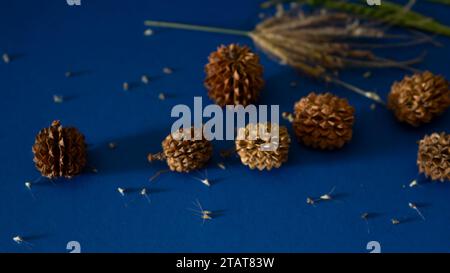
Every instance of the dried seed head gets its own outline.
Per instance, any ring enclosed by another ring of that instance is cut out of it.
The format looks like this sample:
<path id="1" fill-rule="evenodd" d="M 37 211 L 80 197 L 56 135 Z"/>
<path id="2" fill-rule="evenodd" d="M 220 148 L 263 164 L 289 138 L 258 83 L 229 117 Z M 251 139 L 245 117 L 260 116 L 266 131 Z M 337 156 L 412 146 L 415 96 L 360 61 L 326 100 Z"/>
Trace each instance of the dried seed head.
<path id="1" fill-rule="evenodd" d="M 294 117 L 293 126 L 295 133 L 299 140 L 307 146 L 322 149 L 336 149 L 341 147 L 352 139 L 355 109 L 350 105 L 346 99 L 340 98 L 330 93 L 318 94 L 313 92 L 303 98 L 294 105 Z"/>
<path id="2" fill-rule="evenodd" d="M 264 84 L 263 75 L 263 68 L 259 60 L 259 56 L 251 51 L 249 47 L 235 44 L 226 45 L 222 45 L 215 51 L 210 54 L 208 58 L 209 62 L 205 67 L 206 78 L 204 82 L 205 86 L 208 91 L 208 96 L 217 104 L 223 107 L 227 105 L 241 105 L 245 106 L 257 102 Z"/>
<path id="3" fill-rule="evenodd" d="M 420 173 L 424 173 L 426 177 L 431 177 L 432 180 L 438 180 L 442 182 L 446 181 L 450 181 L 450 134 L 443 133 L 434 133 L 430 135 L 426 135 L 419 143 L 418 154 L 417 159 L 417 163 Z"/>
<path id="4" fill-rule="evenodd" d="M 394 113 L 398 120 L 409 124 L 416 127 L 429 122 L 436 117 L 440 115 L 450 107 L 450 92 L 449 83 L 443 76 L 435 75 L 428 71 L 421 73 L 417 73 L 411 76 L 405 76 L 403 80 L 399 82 L 395 82 L 392 86 L 388 101 L 388 106 Z"/>
<path id="5" fill-rule="evenodd" d="M 86 145 L 84 136 L 75 128 L 71 127 L 63 127 L 58 120 L 52 122 L 50 127 L 42 129 L 37 135 L 32 149 L 34 156 L 33 160 L 37 169 L 43 174 L 41 175 L 51 179 L 59 177 L 71 178 L 76 175 L 80 174 L 86 165 L 87 157 Z"/>

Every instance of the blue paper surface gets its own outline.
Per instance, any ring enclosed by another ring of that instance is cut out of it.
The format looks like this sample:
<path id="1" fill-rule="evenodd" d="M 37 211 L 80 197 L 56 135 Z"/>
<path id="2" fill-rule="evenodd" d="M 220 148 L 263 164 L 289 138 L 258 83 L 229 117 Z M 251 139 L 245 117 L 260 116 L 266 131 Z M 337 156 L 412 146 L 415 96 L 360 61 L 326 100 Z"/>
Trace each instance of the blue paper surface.
<path id="1" fill-rule="evenodd" d="M 450 113 L 446 113 L 426 126 L 415 128 L 399 123 L 389 111 L 381 107 L 371 110 L 371 101 L 343 89 L 325 85 L 300 76 L 289 67 L 277 64 L 255 48 L 246 37 L 154 28 L 153 36 L 144 36 L 144 20 L 151 19 L 250 30 L 259 20 L 260 1 L 210 1 L 190 0 L 155 1 L 81 0 L 81 6 L 68 6 L 66 1 L 2 1 L 0 5 L 0 53 L 8 52 L 13 60 L 8 64 L 0 62 L 0 252 L 65 252 L 68 241 L 79 241 L 82 252 L 365 252 L 367 243 L 374 240 L 380 242 L 382 252 L 448 252 L 450 248 L 450 184 L 429 182 L 418 175 L 416 165 L 417 141 L 431 132 L 449 131 Z M 280 104 L 280 111 L 291 111 L 295 102 L 312 91 L 321 92 L 329 91 L 348 99 L 357 111 L 353 140 L 340 151 L 326 152 L 308 149 L 296 141 L 291 127 L 287 124 L 293 140 L 288 161 L 282 168 L 268 172 L 251 171 L 234 158 L 225 161 L 226 171 L 217 167 L 219 149 L 233 146 L 231 141 L 214 142 L 216 157 L 207 170 L 213 187 L 208 188 L 188 174 L 164 173 L 151 184 L 148 178 L 166 167 L 164 163 L 149 164 L 146 159 L 147 153 L 160 151 L 160 143 L 169 132 L 174 119 L 170 117 L 170 109 L 177 104 L 193 105 L 193 96 L 203 96 L 204 104 L 209 103 L 203 83 L 207 56 L 221 44 L 248 44 L 260 54 L 266 82 L 260 104 Z M 23 184 L 40 176 L 33 163 L 31 149 L 36 133 L 57 118 L 66 126 L 74 126 L 84 133 L 89 144 L 89 165 L 98 169 L 98 174 L 87 172 L 69 181 L 34 184 L 31 193 Z M 407 59 L 428 51 L 428 56 L 417 68 L 429 69 L 450 79 L 448 38 L 437 37 L 444 47 L 436 47 L 431 44 L 383 51 L 389 58 Z M 397 69 L 373 70 L 373 77 L 364 79 L 364 69 L 343 73 L 345 79 L 363 88 L 377 90 L 386 100 L 392 81 L 401 79 L 407 72 Z M 415 8 L 448 24 L 450 8 L 420 1 Z M 190 211 L 197 198 L 206 210 L 221 211 L 221 216 L 205 223 Z M 311 206 L 306 203 L 306 197 L 316 197 L 328 192 L 335 186 L 336 200 Z M 151 205 L 139 194 L 138 189 L 148 187 L 151 193 Z M 425 217 L 425 222 L 408 205 L 408 201 L 418 204 Z M 33 246 L 18 245 L 11 239 L 19 234 Z M 122 197 L 117 191 L 117 187 L 135 190 Z M 141 74 L 149 74 L 150 84 L 140 84 Z M 62 104 L 53 103 L 55 93 L 66 98 Z M 407 186 L 416 177 L 422 185 L 412 188 Z M 174 73 L 168 76 L 162 72 L 163 67 L 171 67 Z M 373 216 L 366 223 L 360 216 L 366 212 Z M 131 84 L 129 92 L 121 89 L 125 80 Z M 79 73 L 67 79 L 64 74 L 67 70 Z M 108 149 L 108 142 L 118 143 L 115 150 Z M 162 102 L 157 97 L 162 91 L 168 98 Z M 392 217 L 403 222 L 399 225 L 391 225 Z M 298 82 L 296 89 L 289 86 L 292 81 Z"/>

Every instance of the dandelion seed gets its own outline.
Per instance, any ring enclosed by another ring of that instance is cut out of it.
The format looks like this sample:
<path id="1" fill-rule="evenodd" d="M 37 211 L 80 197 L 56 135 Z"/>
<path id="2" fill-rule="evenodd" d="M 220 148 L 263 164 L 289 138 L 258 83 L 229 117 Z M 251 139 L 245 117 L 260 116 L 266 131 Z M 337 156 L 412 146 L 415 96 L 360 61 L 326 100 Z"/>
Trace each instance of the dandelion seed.
<path id="1" fill-rule="evenodd" d="M 65 72 L 65 77 L 69 78 L 70 77 L 74 74 L 70 71 L 66 71 L 68 72 Z"/>
<path id="2" fill-rule="evenodd" d="M 206 220 L 212 220 L 212 211 L 206 210 L 203 209 L 198 199 L 197 198 L 195 203 L 194 201 L 194 205 L 200 210 L 191 210 L 199 214 L 199 215 L 203 221 L 203 225 L 204 224 Z"/>
<path id="3" fill-rule="evenodd" d="M 129 83 L 128 82 L 124 82 L 122 85 L 122 87 L 124 91 L 128 91 L 129 89 Z"/>
<path id="4" fill-rule="evenodd" d="M 408 203 L 408 205 L 411 209 L 415 210 L 420 217 L 425 221 L 425 218 L 419 209 L 416 204 L 412 203 Z"/>
<path id="5" fill-rule="evenodd" d="M 400 221 L 397 219 L 391 219 L 391 223 L 394 225 L 396 225 L 400 224 Z"/>
<path id="6" fill-rule="evenodd" d="M 29 191 L 33 199 L 37 199 L 36 198 L 32 190 L 32 182 L 28 181 L 26 181 L 25 184 L 25 186 Z"/>
<path id="7" fill-rule="evenodd" d="M 124 189 L 120 187 L 118 187 L 117 190 L 122 196 L 125 196 L 125 189 Z"/>
<path id="8" fill-rule="evenodd" d="M 150 36 L 154 34 L 152 33 L 154 33 L 152 29 L 149 28 L 144 31 L 144 36 Z"/>
<path id="9" fill-rule="evenodd" d="M 205 185 L 209 187 L 211 186 L 209 179 L 208 178 L 207 171 L 205 168 L 205 178 L 203 179 L 193 176 L 192 177 L 197 180 L 204 184 Z"/>
<path id="10" fill-rule="evenodd" d="M 148 84 L 149 82 L 149 77 L 146 75 L 142 75 L 141 78 L 141 82 L 145 84 Z"/>
<path id="11" fill-rule="evenodd" d="M 409 187 L 413 187 L 418 186 L 418 183 L 416 179 L 414 179 L 409 185 Z"/>
<path id="12" fill-rule="evenodd" d="M 216 164 L 218 165 L 217 166 L 223 170 L 226 170 L 226 165 L 225 167 L 224 163 L 220 162 Z"/>
<path id="13" fill-rule="evenodd" d="M 110 142 L 109 141 L 108 146 L 110 149 L 114 149 L 117 148 L 117 143 L 113 142 Z"/>
<path id="14" fill-rule="evenodd" d="M 54 103 L 62 103 L 64 101 L 64 97 L 61 95 L 53 95 L 53 99 Z"/>
<path id="15" fill-rule="evenodd" d="M 4 62 L 5 64 L 6 62 L 6 64 L 10 62 L 11 60 L 8 54 L 6 53 L 5 52 L 2 56 L 2 58 Z"/>
<path id="16" fill-rule="evenodd" d="M 149 203 L 151 203 L 151 200 L 148 193 L 147 194 L 147 190 L 148 189 L 144 188 L 140 191 L 140 195 L 144 196 L 148 202 Z"/>
<path id="17" fill-rule="evenodd" d="M 13 236 L 13 241 L 17 243 L 17 244 L 21 244 L 25 242 L 23 238 L 20 236 L 15 236 L 14 238 Z"/>
<path id="18" fill-rule="evenodd" d="M 331 195 L 335 190 L 336 187 L 333 187 L 328 193 L 321 196 L 320 195 L 320 200 L 332 200 L 332 196 Z"/>
<path id="19" fill-rule="evenodd" d="M 166 98 L 165 94 L 163 93 L 159 93 L 158 98 L 161 100 L 165 100 Z"/>
<path id="20" fill-rule="evenodd" d="M 370 214 L 366 212 L 361 215 L 361 220 L 362 218 L 365 222 L 367 227 L 367 233 L 370 234 L 370 229 L 368 219 L 370 215 L 368 215 Z"/>
<path id="21" fill-rule="evenodd" d="M 163 69 L 163 73 L 168 74 L 172 74 L 173 72 L 173 70 L 172 69 L 168 67 L 164 67 Z"/>

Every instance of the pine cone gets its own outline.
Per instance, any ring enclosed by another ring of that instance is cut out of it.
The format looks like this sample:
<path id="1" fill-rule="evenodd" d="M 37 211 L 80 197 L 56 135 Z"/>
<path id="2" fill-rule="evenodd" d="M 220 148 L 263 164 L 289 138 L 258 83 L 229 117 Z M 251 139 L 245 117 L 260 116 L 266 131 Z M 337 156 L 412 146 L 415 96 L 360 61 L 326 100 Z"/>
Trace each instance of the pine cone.
<path id="1" fill-rule="evenodd" d="M 192 128 L 190 129 L 191 135 L 191 139 L 187 139 L 183 129 L 181 129 L 176 133 L 168 135 L 162 143 L 163 152 L 155 154 L 149 154 L 148 157 L 149 162 L 156 160 L 165 160 L 172 171 L 183 172 L 188 172 L 202 168 L 210 159 L 212 155 L 212 144 L 202 136 L 200 140 L 193 140 L 194 136 L 202 133 L 202 130 Z"/>
<path id="2" fill-rule="evenodd" d="M 50 127 L 42 129 L 37 135 L 32 150 L 34 154 L 34 161 L 37 169 L 41 172 L 42 175 L 51 179 L 61 177 L 71 178 L 82 171 L 86 164 L 86 146 L 84 136 L 75 128 L 64 128 L 61 126 L 59 121 L 53 121 Z"/>
<path id="3" fill-rule="evenodd" d="M 279 168 L 283 163 L 287 161 L 290 142 L 290 138 L 286 127 L 283 126 L 277 127 L 279 131 L 279 137 L 265 138 L 261 138 L 257 130 L 263 126 L 267 125 L 259 123 L 258 125 L 253 124 L 249 124 L 244 128 L 240 128 L 238 137 L 235 143 L 237 152 L 243 164 L 249 166 L 251 170 L 256 168 L 261 171 L 265 169 L 270 170 L 273 168 Z M 268 123 L 267 128 L 268 133 L 272 132 L 272 128 L 276 128 L 275 125 Z"/>
<path id="4" fill-rule="evenodd" d="M 402 81 L 394 83 L 391 89 L 388 100 L 388 107 L 393 110 L 398 120 L 409 123 L 411 125 L 416 127 L 424 123 L 428 123 L 435 117 L 443 113 L 450 105 L 450 94 L 449 83 L 441 76 L 437 76 L 428 71 L 416 74 L 410 77 L 406 76 Z"/>
<path id="5" fill-rule="evenodd" d="M 298 138 L 307 146 L 323 149 L 330 149 L 341 148 L 345 143 L 350 141 L 352 137 L 352 129 L 354 122 L 354 108 L 348 103 L 346 99 L 342 99 L 330 93 L 320 94 L 310 93 L 308 96 L 303 98 L 294 105 L 294 116 L 293 127 Z"/>
<path id="6" fill-rule="evenodd" d="M 222 45 L 214 52 L 209 55 L 209 62 L 205 67 L 206 76 L 205 85 L 208 90 L 209 97 L 222 107 L 226 105 L 241 105 L 246 106 L 256 102 L 259 98 L 260 92 L 264 86 L 263 75 L 263 68 L 259 62 L 259 57 L 246 46 L 240 46 L 235 44 L 231 44 L 227 46 Z"/>
<path id="7" fill-rule="evenodd" d="M 417 163 L 420 173 L 425 173 L 426 177 L 431 177 L 432 180 L 439 180 L 444 183 L 444 179 L 450 181 L 450 134 L 442 133 L 434 133 L 429 136 L 427 134 L 419 143 Z"/>

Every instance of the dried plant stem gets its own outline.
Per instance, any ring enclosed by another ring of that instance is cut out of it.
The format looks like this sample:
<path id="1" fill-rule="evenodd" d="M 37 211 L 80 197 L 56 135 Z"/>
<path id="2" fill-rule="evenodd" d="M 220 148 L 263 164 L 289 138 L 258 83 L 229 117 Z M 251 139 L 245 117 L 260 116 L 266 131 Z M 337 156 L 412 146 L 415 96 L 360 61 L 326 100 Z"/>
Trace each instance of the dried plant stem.
<path id="1" fill-rule="evenodd" d="M 222 28 L 204 26 L 188 24 L 178 23 L 169 22 L 157 21 L 146 20 L 144 23 L 146 26 L 161 27 L 179 29 L 207 32 L 214 33 L 218 33 L 236 35 L 245 36 L 249 37 L 250 33 L 249 31 L 245 31 L 232 29 Z"/>

